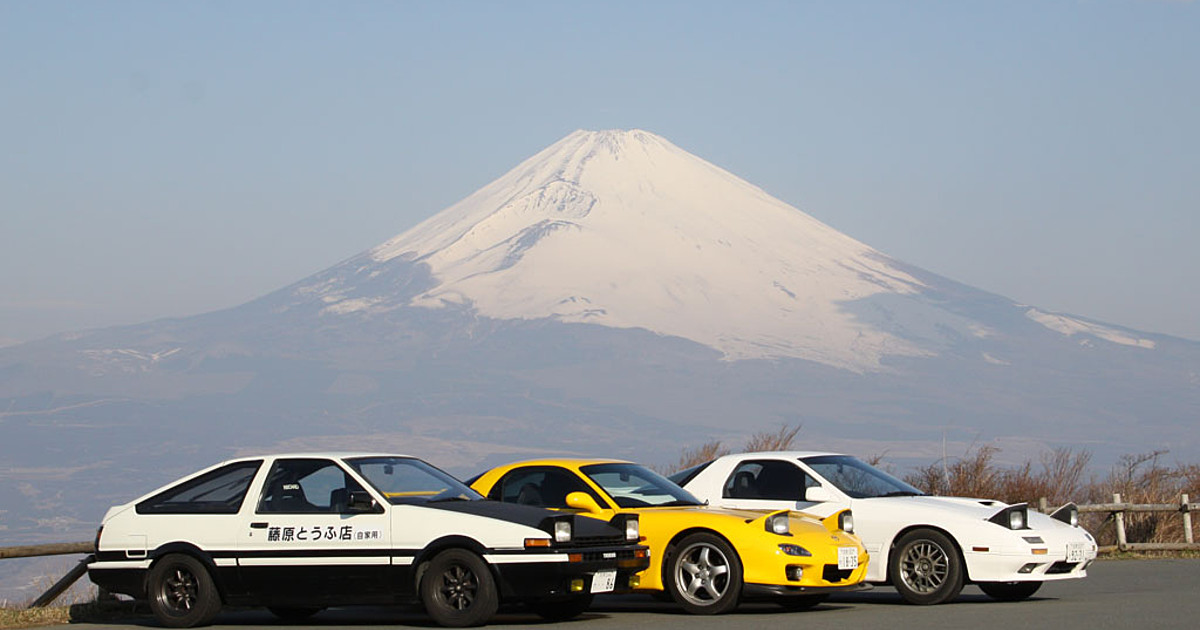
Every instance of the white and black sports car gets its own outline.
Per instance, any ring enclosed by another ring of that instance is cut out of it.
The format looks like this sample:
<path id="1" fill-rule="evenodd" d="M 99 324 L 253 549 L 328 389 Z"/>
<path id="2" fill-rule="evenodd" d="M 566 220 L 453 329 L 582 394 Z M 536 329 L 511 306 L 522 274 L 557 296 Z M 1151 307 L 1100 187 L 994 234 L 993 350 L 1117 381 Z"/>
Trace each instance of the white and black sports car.
<path id="1" fill-rule="evenodd" d="M 109 591 L 147 600 L 158 621 L 169 627 L 190 627 L 209 623 L 223 605 L 266 606 L 284 619 L 302 619 L 333 605 L 421 603 L 435 621 L 448 627 L 484 624 L 502 602 L 525 602 L 545 618 L 566 619 L 587 609 L 593 594 L 637 587 L 635 574 L 649 565 L 646 547 L 638 545 L 638 519 L 623 515 L 609 522 L 486 500 L 453 477 L 420 460 L 407 456 L 368 454 L 299 454 L 242 458 L 218 464 L 108 511 L 97 534 L 95 559 L 89 565 L 90 580 Z"/>
<path id="2" fill-rule="evenodd" d="M 988 596 L 1005 601 L 1030 597 L 1046 581 L 1085 577 L 1087 566 L 1096 558 L 1097 544 L 1088 532 L 1078 526 L 1078 510 L 1071 503 L 1048 515 L 1029 510 L 1025 504 L 1010 505 L 994 500 L 928 496 L 915 488 L 849 455 L 813 452 L 762 452 L 729 455 L 672 475 L 670 479 L 713 506 L 762 510 L 793 509 L 821 517 L 845 509 L 853 510 L 855 531 L 871 556 L 866 582 L 893 585 L 907 602 L 918 604 L 937 604 L 956 598 L 965 583 L 976 583 Z"/>

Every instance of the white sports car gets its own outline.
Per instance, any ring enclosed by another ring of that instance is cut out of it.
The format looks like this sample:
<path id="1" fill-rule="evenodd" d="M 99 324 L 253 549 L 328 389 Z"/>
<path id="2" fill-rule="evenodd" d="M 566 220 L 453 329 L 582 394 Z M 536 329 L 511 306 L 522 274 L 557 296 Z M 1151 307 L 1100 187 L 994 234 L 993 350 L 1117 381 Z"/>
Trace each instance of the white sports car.
<path id="1" fill-rule="evenodd" d="M 524 506 L 488 501 L 453 477 L 418 459 L 395 455 L 325 453 L 248 457 L 218 464 L 109 510 L 96 537 L 95 559 L 88 565 L 91 581 L 110 591 L 146 600 L 159 622 L 172 628 L 208 624 L 224 604 L 266 606 L 285 620 L 301 620 L 331 605 L 421 602 L 434 621 L 447 626 L 480 625 L 490 618 L 501 602 L 525 602 L 545 618 L 564 619 L 586 610 L 594 593 L 636 588 L 636 574 L 650 565 L 646 548 L 640 545 L 637 516 L 621 515 L 608 522 Z"/>
<path id="2" fill-rule="evenodd" d="M 938 604 L 956 598 L 965 583 L 974 583 L 993 599 L 1018 600 L 1031 596 L 1046 581 L 1085 577 L 1088 565 L 1096 558 L 1097 546 L 1092 536 L 1078 525 L 1078 509 L 1071 503 L 1048 515 L 1029 510 L 1026 504 L 1010 505 L 994 500 L 927 496 L 915 488 L 849 455 L 815 452 L 763 452 L 728 455 L 672 475 L 671 479 L 699 498 L 719 507 L 764 510 L 793 509 L 820 517 L 846 509 L 853 510 L 855 531 L 863 541 L 871 558 L 866 581 L 893 585 L 907 602 L 918 604 Z"/>

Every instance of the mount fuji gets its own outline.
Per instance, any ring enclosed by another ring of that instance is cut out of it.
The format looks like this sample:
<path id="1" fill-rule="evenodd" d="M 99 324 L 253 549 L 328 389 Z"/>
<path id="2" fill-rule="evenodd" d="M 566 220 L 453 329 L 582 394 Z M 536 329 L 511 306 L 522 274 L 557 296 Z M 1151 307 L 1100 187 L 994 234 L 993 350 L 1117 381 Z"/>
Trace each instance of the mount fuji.
<path id="1" fill-rule="evenodd" d="M 1126 453 L 1166 448 L 1186 461 L 1200 455 L 1195 429 L 1200 402 L 1200 343 L 1047 311 L 955 282 L 882 254 L 650 132 L 628 131 L 573 132 L 473 194 L 400 235 L 309 278 L 232 309 L 177 319 L 61 335 L 0 349 L 0 543 L 86 537 L 106 506 L 236 452 L 329 447 L 410 452 L 465 475 L 534 452 L 619 456 L 657 464 L 673 461 L 682 447 L 717 436 L 736 442 L 750 432 L 801 422 L 805 445 L 925 463 L 980 441 L 999 444 L 1015 458 L 1061 444 L 1091 449 L 1102 464 Z"/>

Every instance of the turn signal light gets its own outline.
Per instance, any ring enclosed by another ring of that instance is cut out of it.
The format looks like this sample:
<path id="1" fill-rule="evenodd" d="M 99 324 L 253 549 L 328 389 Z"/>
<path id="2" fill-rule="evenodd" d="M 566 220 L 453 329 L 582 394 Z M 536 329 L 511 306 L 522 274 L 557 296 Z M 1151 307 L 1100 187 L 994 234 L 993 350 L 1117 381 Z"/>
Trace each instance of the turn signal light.
<path id="1" fill-rule="evenodd" d="M 551 540 L 547 538 L 527 538 L 523 541 L 526 548 L 541 547 L 545 547 L 547 548 L 551 546 Z"/>

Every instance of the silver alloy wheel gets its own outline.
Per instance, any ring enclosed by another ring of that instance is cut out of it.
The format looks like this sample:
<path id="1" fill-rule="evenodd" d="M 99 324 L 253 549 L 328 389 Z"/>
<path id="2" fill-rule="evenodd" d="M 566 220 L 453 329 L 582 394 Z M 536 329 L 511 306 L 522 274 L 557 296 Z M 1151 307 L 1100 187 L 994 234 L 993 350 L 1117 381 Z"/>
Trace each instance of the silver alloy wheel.
<path id="1" fill-rule="evenodd" d="M 931 540 L 919 540 L 907 548 L 900 560 L 900 577 L 911 590 L 920 593 L 933 593 L 944 585 L 950 573 L 950 559 L 946 550 Z"/>
<path id="2" fill-rule="evenodd" d="M 185 567 L 180 566 L 175 568 L 171 575 L 164 580 L 162 586 L 156 595 L 163 606 L 181 614 L 191 611 L 195 605 L 198 597 L 199 583 L 195 575 Z"/>
<path id="3" fill-rule="evenodd" d="M 722 598 L 729 586 L 729 560 L 721 550 L 707 542 L 697 542 L 680 551 L 681 557 L 677 565 L 675 579 L 681 595 L 691 603 L 702 606 L 711 604 Z"/>

